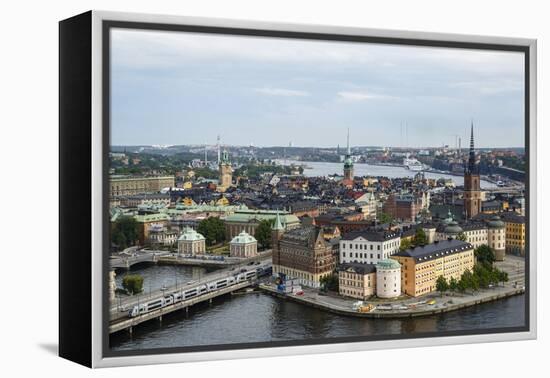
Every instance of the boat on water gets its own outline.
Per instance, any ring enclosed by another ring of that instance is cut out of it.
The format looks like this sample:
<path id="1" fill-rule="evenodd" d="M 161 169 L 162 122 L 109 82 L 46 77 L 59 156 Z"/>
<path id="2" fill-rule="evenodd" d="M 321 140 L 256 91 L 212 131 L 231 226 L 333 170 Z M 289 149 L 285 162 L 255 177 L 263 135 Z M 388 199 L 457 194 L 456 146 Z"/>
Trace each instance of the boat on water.
<path id="1" fill-rule="evenodd" d="M 405 158 L 403 161 L 403 163 L 404 167 L 412 171 L 421 171 L 424 169 L 424 165 L 419 161 L 417 159 L 411 158 Z"/>

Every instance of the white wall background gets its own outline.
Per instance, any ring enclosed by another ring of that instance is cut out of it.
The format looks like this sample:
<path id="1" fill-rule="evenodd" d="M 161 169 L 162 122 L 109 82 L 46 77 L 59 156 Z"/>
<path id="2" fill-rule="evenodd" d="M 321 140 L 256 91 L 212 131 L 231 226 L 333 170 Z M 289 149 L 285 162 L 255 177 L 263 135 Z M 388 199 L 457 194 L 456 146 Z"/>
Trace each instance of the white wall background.
<path id="1" fill-rule="evenodd" d="M 245 370 L 272 376 L 338 376 L 343 374 L 385 376 L 402 374 L 445 377 L 484 376 L 541 376 L 547 363 L 549 343 L 547 290 L 549 285 L 545 254 L 548 243 L 541 243 L 544 223 L 539 223 L 539 340 L 535 341 L 428 348 L 245 360 L 100 370 L 93 372 L 56 357 L 57 331 L 57 228 L 58 217 L 57 150 L 58 21 L 90 9 L 143 12 L 379 28 L 537 38 L 539 42 L 539 86 L 538 99 L 539 151 L 550 139 L 546 130 L 549 78 L 545 71 L 549 61 L 546 45 L 550 40 L 549 14 L 544 1 L 422 1 L 308 1 L 290 0 L 174 1 L 150 0 L 98 1 L 67 0 L 54 2 L 36 1 L 3 2 L 0 25 L 1 52 L 0 89 L 2 105 L 0 109 L 1 205 L 0 271 L 2 303 L 0 310 L 2 330 L 0 338 L 2 376 L 91 376 L 111 377 L 123 375 L 135 377 L 156 376 L 251 376 Z M 539 214 L 548 212 L 541 187 L 548 187 L 544 164 L 550 162 L 542 150 L 539 154 Z"/>

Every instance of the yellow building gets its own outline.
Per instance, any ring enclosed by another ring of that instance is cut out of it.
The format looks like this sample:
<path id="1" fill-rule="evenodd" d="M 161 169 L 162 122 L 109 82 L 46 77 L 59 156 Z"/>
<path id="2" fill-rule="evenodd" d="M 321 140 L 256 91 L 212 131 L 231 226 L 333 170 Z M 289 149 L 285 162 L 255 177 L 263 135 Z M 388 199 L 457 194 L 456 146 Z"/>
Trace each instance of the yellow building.
<path id="1" fill-rule="evenodd" d="M 174 176 L 137 177 L 125 176 L 111 176 L 109 181 L 110 189 L 110 197 L 126 195 L 132 195 L 146 193 L 152 193 L 161 191 L 164 188 L 175 186 L 175 180 Z"/>
<path id="2" fill-rule="evenodd" d="M 506 242 L 505 245 L 506 253 L 510 254 L 514 254 L 518 255 L 525 256 L 525 217 L 518 214 L 518 213 L 510 211 L 510 212 L 501 213 L 501 218 L 505 225 L 506 233 L 505 238 Z"/>
<path id="3" fill-rule="evenodd" d="M 338 269 L 339 291 L 339 295 L 363 300 L 375 294 L 376 288 L 376 268 L 374 264 L 348 263 L 339 265 Z"/>
<path id="4" fill-rule="evenodd" d="M 473 246 L 469 243 L 454 239 L 449 240 L 439 241 L 432 244 L 421 247 L 411 248 L 391 256 L 391 258 L 396 260 L 402 265 L 401 274 L 401 290 L 406 294 L 415 297 L 427 294 L 436 290 L 436 281 L 439 276 L 445 277 L 448 281 L 453 277 L 458 280 L 466 269 L 473 270 L 475 260 Z"/>

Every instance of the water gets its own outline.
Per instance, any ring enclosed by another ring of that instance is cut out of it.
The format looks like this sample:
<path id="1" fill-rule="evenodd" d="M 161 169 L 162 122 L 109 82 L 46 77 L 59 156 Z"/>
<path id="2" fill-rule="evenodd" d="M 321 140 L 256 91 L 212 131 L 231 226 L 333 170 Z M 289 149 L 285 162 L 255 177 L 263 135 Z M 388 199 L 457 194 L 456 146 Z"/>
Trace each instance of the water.
<path id="1" fill-rule="evenodd" d="M 409 319 L 365 319 L 341 316 L 280 299 L 261 293 L 227 296 L 216 298 L 211 305 L 205 303 L 199 304 L 191 308 L 187 317 L 183 311 L 164 316 L 162 324 L 156 321 L 147 322 L 135 328 L 131 338 L 128 333 L 121 332 L 111 336 L 110 341 L 113 350 L 133 350 L 238 343 L 320 339 L 340 337 L 423 333 L 427 332 L 481 330 L 489 328 L 516 327 L 525 325 L 524 295 L 514 297 L 435 316 Z M 185 271 L 193 269 L 186 267 L 160 267 L 150 267 L 149 270 L 172 268 Z M 148 277 L 159 277 L 156 272 Z"/>
<path id="2" fill-rule="evenodd" d="M 117 271 L 115 279 L 118 288 L 122 288 L 122 283 L 123 277 L 127 274 L 139 274 L 144 278 L 142 295 L 146 296 L 150 292 L 158 291 L 160 289 L 164 286 L 169 287 L 178 284 L 182 284 L 191 281 L 197 281 L 203 277 L 208 272 L 205 268 L 199 267 L 194 267 L 170 265 L 155 265 L 141 264 L 134 266 L 129 272 Z"/>
<path id="3" fill-rule="evenodd" d="M 354 163 L 354 175 L 359 176 L 381 176 L 390 178 L 413 177 L 419 172 L 412 171 L 403 167 L 370 165 L 365 163 Z M 334 174 L 342 174 L 343 170 L 343 163 L 319 162 L 309 162 L 290 160 L 278 161 L 281 165 L 283 163 L 287 165 L 293 164 L 300 165 L 304 165 L 308 167 L 304 169 L 304 175 L 308 177 L 328 176 Z M 424 172 L 426 178 L 435 179 L 443 178 L 452 180 L 457 185 L 463 185 L 463 177 L 446 174 L 428 172 Z M 481 180 L 480 186 L 485 189 L 496 188 L 496 185 L 485 180 Z"/>

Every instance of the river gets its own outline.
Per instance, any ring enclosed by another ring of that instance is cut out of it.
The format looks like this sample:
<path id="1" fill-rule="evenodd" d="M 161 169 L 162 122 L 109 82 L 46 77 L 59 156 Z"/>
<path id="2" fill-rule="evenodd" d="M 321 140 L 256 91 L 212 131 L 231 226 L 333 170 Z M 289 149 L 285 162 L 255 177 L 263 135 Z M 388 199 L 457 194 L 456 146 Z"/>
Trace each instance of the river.
<path id="1" fill-rule="evenodd" d="M 110 336 L 110 344 L 113 351 L 133 350 L 235 343 L 320 339 L 339 337 L 389 335 L 394 334 L 404 335 L 418 333 L 445 331 L 464 331 L 523 326 L 525 321 L 524 306 L 525 295 L 522 295 L 435 316 L 407 319 L 366 319 L 341 316 L 280 299 L 261 293 L 255 293 L 233 296 L 229 295 L 215 299 L 211 305 L 204 303 L 192 307 L 187 317 L 183 311 L 165 315 L 161 325 L 157 320 L 142 324 L 135 328 L 132 337 L 124 331 Z M 175 277 L 183 278 L 188 277 L 194 278 L 203 273 L 196 268 L 177 266 L 154 266 L 134 270 L 145 276 L 145 284 L 155 287 L 174 283 Z"/>
<path id="2" fill-rule="evenodd" d="M 354 163 L 354 176 L 379 176 L 391 178 L 412 177 L 419 172 L 412 171 L 403 167 L 395 166 L 391 166 L 373 165 L 365 163 Z M 289 164 L 301 165 L 305 165 L 304 175 L 308 177 L 328 176 L 334 174 L 343 174 L 343 163 L 320 162 L 316 162 L 289 160 L 277 160 L 278 164 L 291 165 Z M 455 185 L 463 185 L 463 176 L 458 176 L 447 174 L 438 173 L 426 171 L 424 173 L 426 178 L 437 179 L 442 178 L 454 180 Z M 480 184 L 482 189 L 487 189 L 496 188 L 496 185 L 485 180 L 481 180 Z"/>

